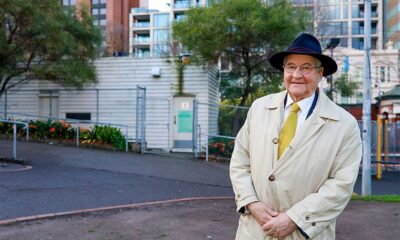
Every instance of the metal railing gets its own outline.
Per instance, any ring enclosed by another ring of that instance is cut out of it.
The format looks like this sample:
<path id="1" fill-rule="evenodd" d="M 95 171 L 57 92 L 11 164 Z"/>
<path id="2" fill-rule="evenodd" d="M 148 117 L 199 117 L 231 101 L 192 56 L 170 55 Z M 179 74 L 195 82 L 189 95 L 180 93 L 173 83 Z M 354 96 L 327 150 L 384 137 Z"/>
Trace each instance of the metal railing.
<path id="1" fill-rule="evenodd" d="M 29 141 L 29 124 L 28 122 L 18 121 L 14 121 L 10 120 L 0 119 L 0 122 L 5 123 L 12 123 L 13 133 L 13 155 L 12 159 L 15 160 L 17 159 L 17 155 L 16 150 L 17 152 L 17 146 L 16 142 L 17 138 L 17 125 L 24 125 L 25 127 L 26 136 L 26 140 Z"/>
<path id="2" fill-rule="evenodd" d="M 75 125 L 76 133 L 76 146 L 78 146 L 79 148 L 80 142 L 80 127 L 84 124 L 96 125 L 109 126 L 124 128 L 125 128 L 125 135 L 124 133 L 125 141 L 125 151 L 128 152 L 128 141 L 129 137 L 128 134 L 128 130 L 129 126 L 120 124 L 104 123 L 95 121 L 81 120 L 72 119 L 64 118 L 53 117 L 37 115 L 21 113 L 11 112 L 7 112 L 7 114 L 15 116 L 19 116 L 31 118 L 33 118 L 29 120 L 38 119 L 42 119 L 59 121 L 63 121 L 67 123 L 70 123 Z M 18 121 L 4 120 L 0 120 L 0 121 L 5 122 L 9 121 L 12 122 L 17 122 L 27 124 L 27 140 L 29 140 L 29 122 Z M 0 114 L 6 114 L 6 112 L 4 112 L 0 111 Z"/>

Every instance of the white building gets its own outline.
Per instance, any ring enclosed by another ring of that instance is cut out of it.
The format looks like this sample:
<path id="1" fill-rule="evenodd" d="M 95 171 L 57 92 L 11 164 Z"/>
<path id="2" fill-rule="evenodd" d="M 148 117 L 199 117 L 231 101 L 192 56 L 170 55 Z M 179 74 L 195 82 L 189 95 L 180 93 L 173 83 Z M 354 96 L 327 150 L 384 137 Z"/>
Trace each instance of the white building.
<path id="1" fill-rule="evenodd" d="M 214 68 L 205 70 L 203 67 L 187 65 L 184 71 L 184 95 L 177 95 L 177 76 L 175 64 L 170 62 L 165 58 L 104 58 L 98 59 L 95 63 L 97 74 L 98 83 L 80 91 L 64 88 L 56 84 L 45 81 L 33 81 L 10 90 L 0 100 L 2 118 L 7 110 L 7 118 L 26 119 L 26 117 L 14 113 L 48 116 L 63 118 L 74 118 L 90 120 L 94 122 L 120 124 L 129 126 L 128 135 L 131 140 L 135 138 L 137 127 L 137 119 L 144 116 L 137 107 L 137 101 L 142 102 L 144 98 L 138 99 L 138 93 L 137 86 L 146 88 L 146 112 L 145 116 L 146 140 L 148 149 L 179 150 L 192 150 L 193 100 L 199 100 L 198 122 L 203 132 L 214 134 L 218 133 L 217 121 L 218 109 L 211 105 L 219 103 L 218 90 L 218 71 Z M 202 144 L 206 142 L 205 136 L 202 136 Z M 123 127 L 121 132 L 125 133 Z"/>

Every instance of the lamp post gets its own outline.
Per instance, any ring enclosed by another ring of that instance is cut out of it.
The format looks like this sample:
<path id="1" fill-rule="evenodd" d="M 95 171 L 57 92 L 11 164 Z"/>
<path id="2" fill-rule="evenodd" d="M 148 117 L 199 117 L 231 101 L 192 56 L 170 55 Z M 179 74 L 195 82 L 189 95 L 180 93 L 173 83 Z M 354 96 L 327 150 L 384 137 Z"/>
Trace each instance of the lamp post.
<path id="1" fill-rule="evenodd" d="M 330 50 L 330 57 L 333 58 L 333 49 L 339 45 L 340 41 L 340 39 L 338 38 L 331 38 L 330 41 L 327 46 L 327 47 L 325 48 Z M 328 78 L 328 82 L 330 82 L 330 88 L 328 96 L 332 101 L 333 99 L 333 75 L 330 75 Z"/>

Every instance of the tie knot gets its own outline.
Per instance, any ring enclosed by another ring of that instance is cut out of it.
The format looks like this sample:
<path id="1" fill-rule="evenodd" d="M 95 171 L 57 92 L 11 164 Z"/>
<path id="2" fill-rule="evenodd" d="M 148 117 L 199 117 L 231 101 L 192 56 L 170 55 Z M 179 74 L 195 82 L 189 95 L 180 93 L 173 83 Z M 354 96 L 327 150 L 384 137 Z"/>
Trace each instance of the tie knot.
<path id="1" fill-rule="evenodd" d="M 298 112 L 300 108 L 297 103 L 293 103 L 291 107 L 290 112 L 294 112 L 297 113 Z"/>

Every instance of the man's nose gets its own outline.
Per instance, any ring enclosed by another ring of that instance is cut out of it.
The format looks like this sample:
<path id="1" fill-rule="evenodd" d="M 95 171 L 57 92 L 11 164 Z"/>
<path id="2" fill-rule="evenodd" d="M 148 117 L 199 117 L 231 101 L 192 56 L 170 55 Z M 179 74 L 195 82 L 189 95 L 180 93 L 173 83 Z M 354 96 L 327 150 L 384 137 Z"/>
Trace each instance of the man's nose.
<path id="1" fill-rule="evenodd" d="M 296 78 L 300 78 L 304 76 L 303 75 L 300 69 L 300 67 L 297 67 L 295 71 L 293 72 L 292 76 Z"/>

